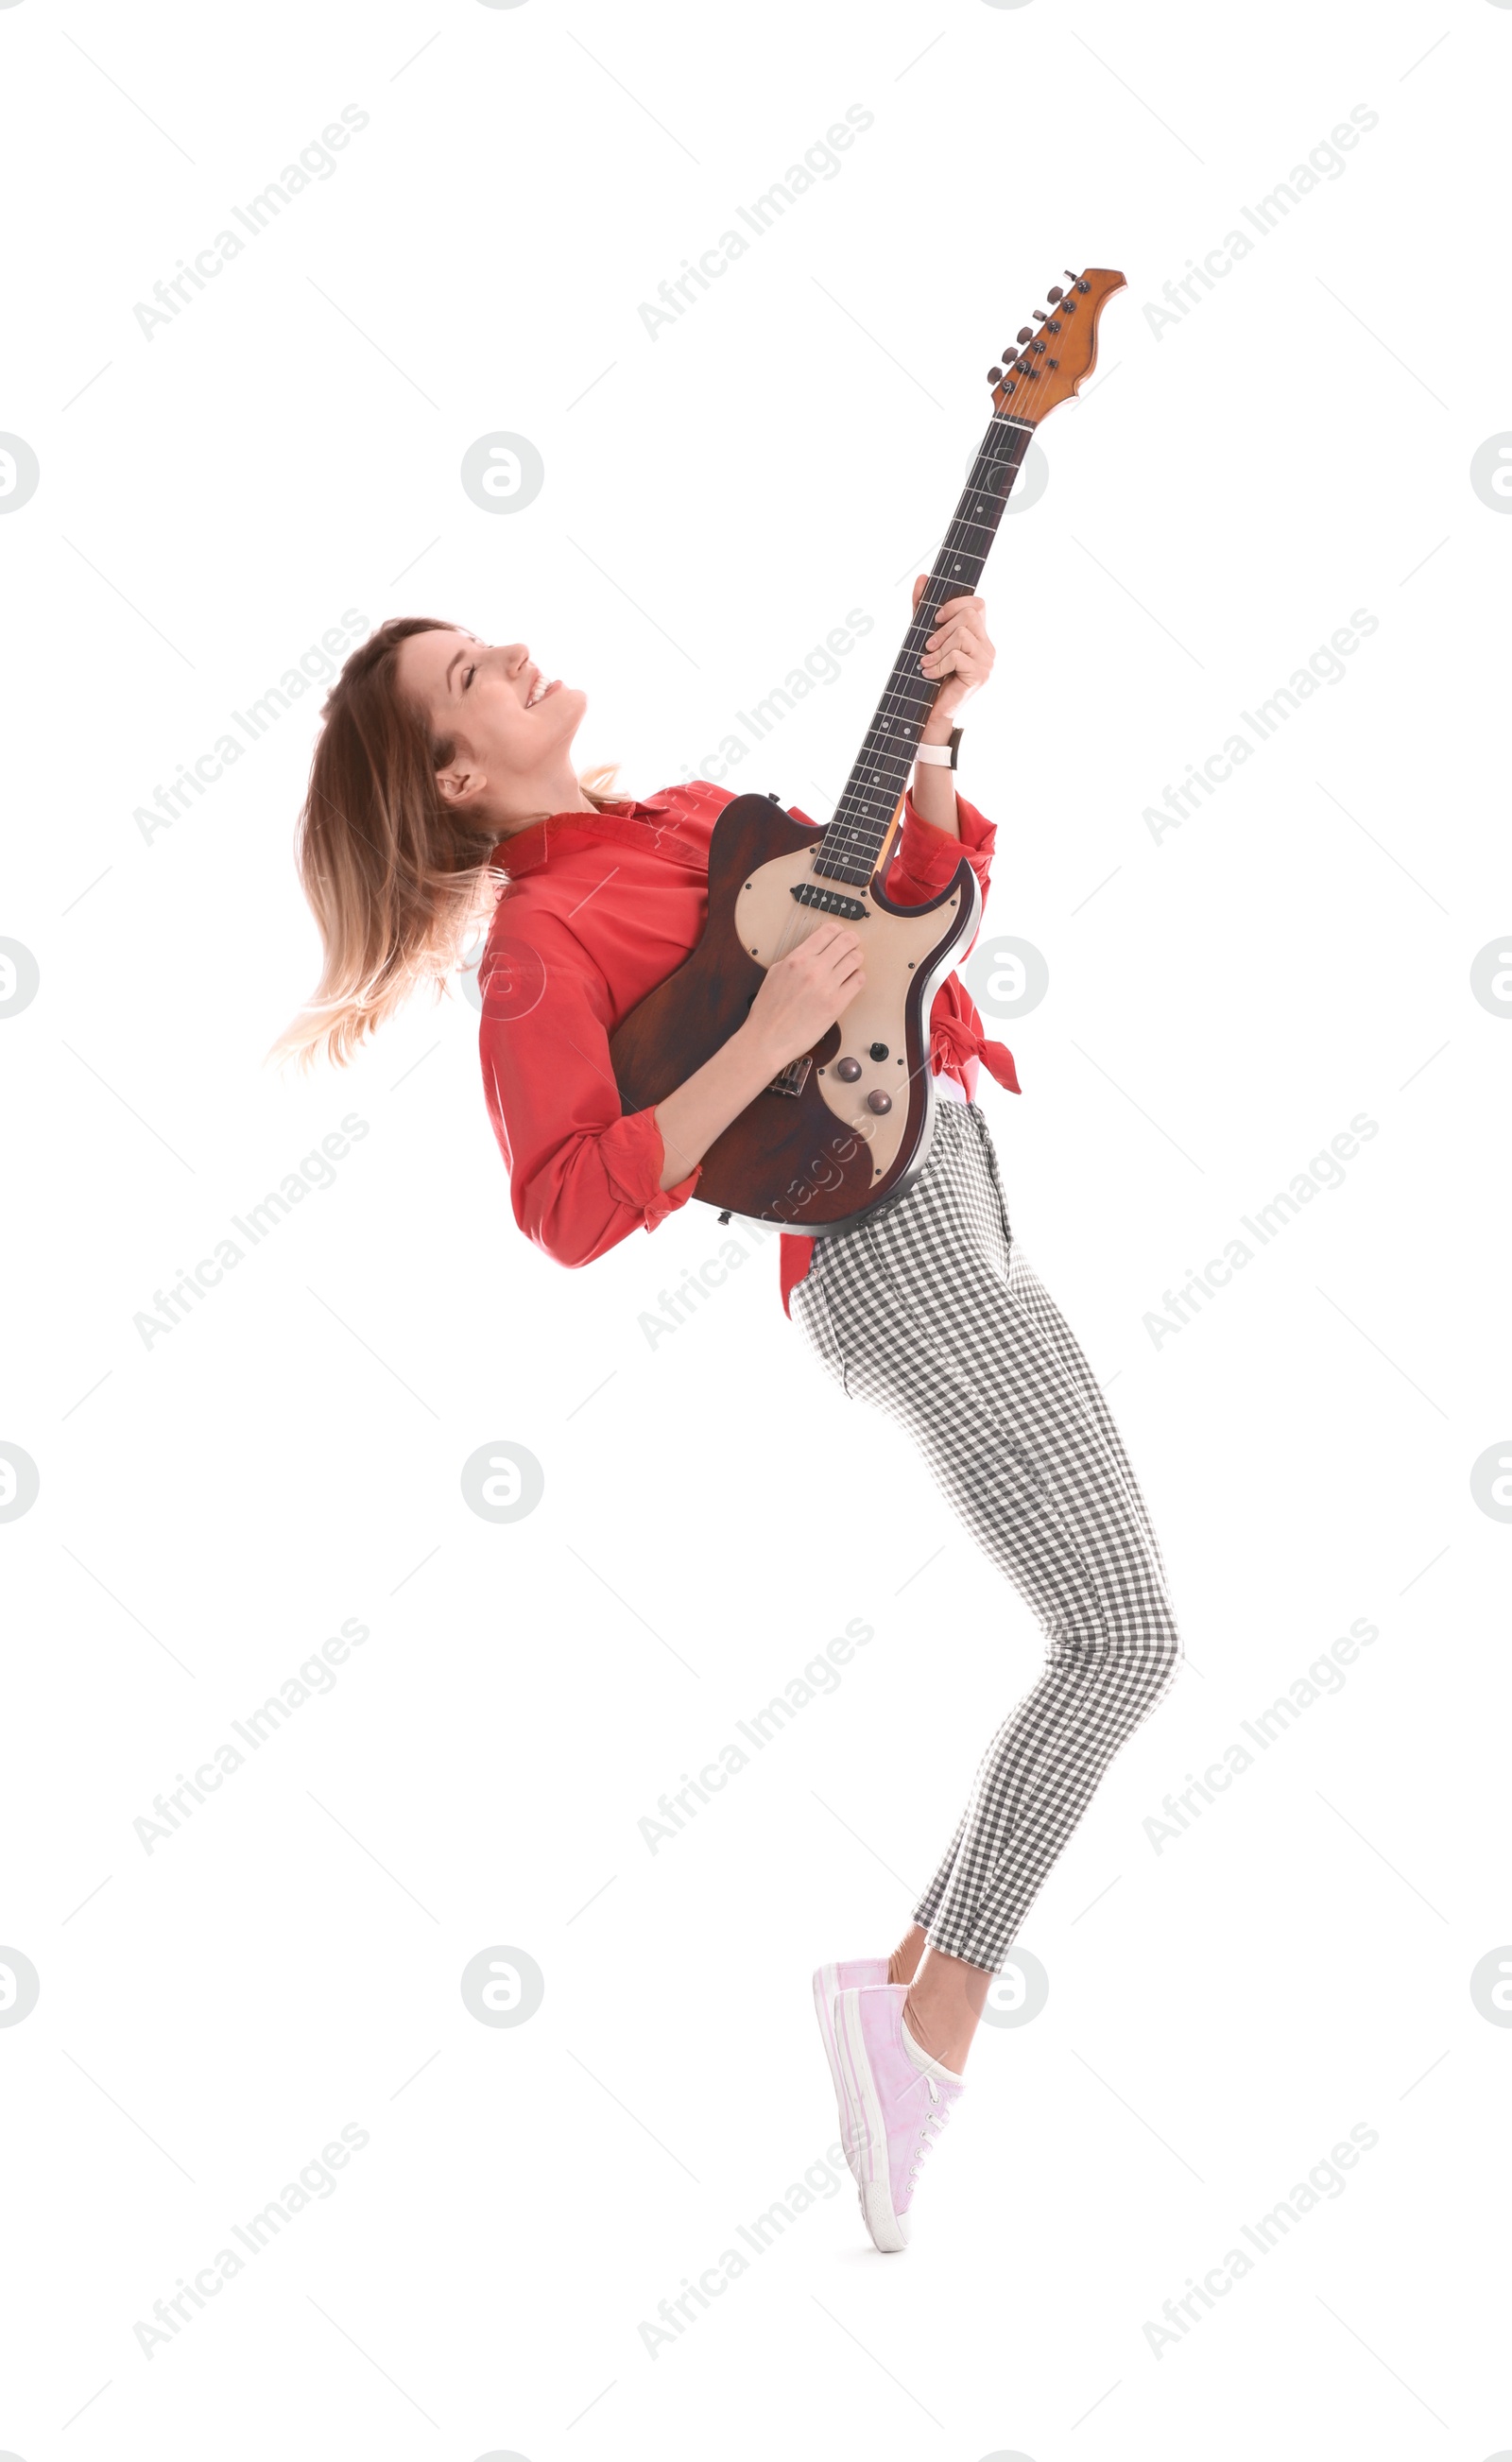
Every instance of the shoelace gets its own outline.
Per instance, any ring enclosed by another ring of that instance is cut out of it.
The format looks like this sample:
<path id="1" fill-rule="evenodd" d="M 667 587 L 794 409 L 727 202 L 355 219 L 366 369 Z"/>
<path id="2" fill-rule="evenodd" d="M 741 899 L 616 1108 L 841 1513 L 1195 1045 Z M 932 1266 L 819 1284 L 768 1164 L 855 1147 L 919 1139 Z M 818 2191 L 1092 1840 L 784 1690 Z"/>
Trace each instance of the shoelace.
<path id="1" fill-rule="evenodd" d="M 919 2158 L 939 2143 L 939 2134 L 950 2117 L 950 2105 L 942 2103 L 937 2084 L 933 2077 L 926 2075 L 922 2080 L 928 2090 L 930 2105 L 920 2123 L 918 2135 L 908 2175 L 911 2180 L 919 2176 Z"/>

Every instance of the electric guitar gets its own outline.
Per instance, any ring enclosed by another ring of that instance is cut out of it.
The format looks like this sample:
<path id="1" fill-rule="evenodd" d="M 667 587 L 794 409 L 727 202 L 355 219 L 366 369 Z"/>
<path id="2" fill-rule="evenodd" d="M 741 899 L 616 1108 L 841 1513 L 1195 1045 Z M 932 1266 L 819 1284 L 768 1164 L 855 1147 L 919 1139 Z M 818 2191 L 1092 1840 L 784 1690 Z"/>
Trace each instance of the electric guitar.
<path id="1" fill-rule="evenodd" d="M 925 906 L 896 905 L 882 884 L 921 731 L 940 686 L 919 672 L 924 644 L 949 600 L 975 593 L 1009 493 L 1037 426 L 1062 400 L 1074 397 L 1095 365 L 1101 311 L 1126 282 L 1120 271 L 1089 270 L 1054 290 L 989 376 L 994 407 L 986 434 L 833 816 L 822 830 L 796 820 L 768 796 L 739 796 L 719 814 L 710 838 L 706 928 L 688 960 L 625 1017 L 610 1040 L 611 1060 L 626 1112 L 654 1107 L 703 1064 L 744 1022 L 766 971 L 829 917 L 840 917 L 863 937 L 867 984 L 811 1050 L 788 1064 L 705 1151 L 697 1197 L 717 1208 L 816 1237 L 843 1231 L 897 1200 L 918 1177 L 931 1150 L 935 1098 L 930 1058 L 930 1009 L 937 986 L 976 934 L 982 904 L 976 878 L 963 855 L 951 883 Z"/>

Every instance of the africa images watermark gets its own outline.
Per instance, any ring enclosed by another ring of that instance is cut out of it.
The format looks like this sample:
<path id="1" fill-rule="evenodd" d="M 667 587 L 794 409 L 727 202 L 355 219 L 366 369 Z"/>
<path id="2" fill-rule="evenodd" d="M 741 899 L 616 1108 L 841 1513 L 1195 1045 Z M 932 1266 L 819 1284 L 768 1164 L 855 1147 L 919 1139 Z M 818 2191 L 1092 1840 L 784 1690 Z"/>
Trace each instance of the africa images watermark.
<path id="1" fill-rule="evenodd" d="M 193 1269 L 176 1267 L 177 1279 L 166 1293 L 160 1287 L 153 1294 L 153 1310 L 138 1310 L 132 1321 L 148 1351 L 156 1340 L 180 1327 L 197 1301 L 203 1301 L 291 1212 L 311 1191 L 329 1189 L 336 1179 L 335 1166 L 370 1133 L 369 1124 L 355 1112 L 348 1112 L 334 1131 L 271 1190 L 243 1215 L 232 1214 L 231 1222 L 248 1243 L 246 1249 L 227 1235 L 217 1242 L 212 1256 L 200 1259 Z"/>
<path id="2" fill-rule="evenodd" d="M 756 2257 L 764 2257 L 789 2227 L 819 2199 L 828 2202 L 839 2192 L 846 2178 L 845 2151 L 834 2143 L 766 2211 L 754 2217 L 752 2225 L 737 2224 L 733 2232 Z M 700 2309 L 704 2311 L 751 2267 L 751 2257 L 731 2246 L 701 2272 L 697 2286 L 683 2277 L 680 2296 L 658 2303 L 661 2324 L 642 2320 L 637 2330 L 648 2356 L 655 2363 L 662 2345 L 672 2345 L 696 2320 Z"/>
<path id="3" fill-rule="evenodd" d="M 1362 1111 L 1291 1178 L 1288 1189 L 1278 1190 L 1270 1199 L 1239 1219 L 1262 1248 L 1269 1244 L 1317 1194 L 1344 1186 L 1345 1167 L 1379 1132 L 1379 1124 Z M 1246 1266 L 1258 1252 L 1237 1236 L 1227 1241 L 1221 1257 L 1209 1259 L 1200 1273 L 1189 1264 L 1186 1281 L 1175 1293 L 1169 1288 L 1161 1295 L 1164 1313 L 1150 1309 L 1141 1321 L 1157 1351 L 1168 1339 L 1187 1328 L 1203 1306 L 1232 1282 L 1234 1272 Z"/>
<path id="4" fill-rule="evenodd" d="M 316 2198 L 327 2202 L 339 2185 L 335 2176 L 371 2142 L 369 2132 L 354 2122 L 343 2126 L 338 2139 L 329 2142 L 271 2201 L 244 2223 L 231 2224 L 228 2234 L 255 2259 L 288 2224 Z M 191 2284 L 179 2278 L 176 2295 L 153 2302 L 156 2324 L 138 2319 L 133 2329 L 145 2360 L 152 2362 L 160 2345 L 167 2345 L 247 2265 L 248 2257 L 227 2245 L 197 2272 Z"/>
<path id="5" fill-rule="evenodd" d="M 1320 644 L 1298 669 L 1265 700 L 1257 702 L 1255 710 L 1242 709 L 1239 715 L 1256 740 L 1253 745 L 1237 730 L 1199 767 L 1191 764 L 1182 785 L 1164 788 L 1164 810 L 1148 805 L 1140 814 L 1157 846 L 1201 808 L 1202 797 L 1211 798 L 1219 786 L 1224 783 L 1325 683 L 1331 685 L 1346 680 L 1345 659 L 1379 628 L 1379 619 L 1365 607 L 1352 612 L 1349 624 L 1335 628 L 1328 644 Z"/>
<path id="6" fill-rule="evenodd" d="M 338 167 L 335 157 L 370 124 L 370 114 L 351 103 L 319 135 L 303 147 L 298 158 L 244 206 L 231 206 L 228 217 L 241 226 L 241 233 L 227 227 L 217 233 L 210 244 L 197 252 L 192 264 L 180 257 L 177 273 L 155 284 L 152 296 L 157 305 L 138 300 L 132 310 L 146 341 L 153 342 L 157 327 L 170 325 L 248 244 L 262 235 L 283 209 L 314 182 L 329 181 Z"/>
<path id="7" fill-rule="evenodd" d="M 246 743 L 227 730 L 190 764 L 181 764 L 171 784 L 155 788 L 153 806 L 140 805 L 131 813 L 144 841 L 151 846 L 158 834 L 167 831 L 242 758 L 248 745 L 255 745 L 294 702 L 314 687 L 335 681 L 337 656 L 367 631 L 368 617 L 350 608 L 279 679 L 243 710 L 232 707 L 229 716 Z"/>
<path id="8" fill-rule="evenodd" d="M 805 151 L 802 162 L 791 164 L 780 180 L 748 205 L 736 206 L 735 215 L 751 236 L 730 226 L 701 255 L 696 266 L 684 256 L 681 276 L 659 283 L 657 295 L 662 306 L 641 301 L 638 314 L 652 343 L 659 339 L 660 328 L 673 326 L 758 240 L 765 237 L 790 206 L 819 183 L 832 181 L 844 166 L 840 158 L 875 122 L 875 115 L 860 104 L 854 104 Z"/>
<path id="9" fill-rule="evenodd" d="M 1238 2233 L 1261 2257 L 1267 2257 L 1298 2222 L 1316 2208 L 1324 2196 L 1337 2202 L 1349 2185 L 1345 2174 L 1379 2144 L 1379 2132 L 1362 2121 L 1330 2149 L 1330 2155 L 1313 2164 L 1307 2174 L 1253 2225 L 1242 2223 Z M 1163 2359 L 1166 2345 L 1177 2345 L 1202 2319 L 1202 2308 L 1209 2311 L 1256 2267 L 1257 2257 L 1236 2245 L 1205 2273 L 1200 2285 L 1188 2277 L 1186 2296 L 1162 2303 L 1165 2324 L 1146 2320 L 1142 2331 L 1155 2361 Z"/>
<path id="10" fill-rule="evenodd" d="M 851 1618 L 843 1634 L 836 1635 L 761 1710 L 734 1724 L 754 1752 L 760 1753 L 820 1694 L 833 1695 L 841 1684 L 840 1668 L 849 1664 L 855 1652 L 875 1639 L 875 1628 L 860 1618 Z M 750 1763 L 751 1755 L 732 1739 L 720 1746 L 716 1757 L 702 1766 L 696 1780 L 684 1771 L 681 1790 L 674 1796 L 663 1792 L 656 1807 L 661 1818 L 643 1816 L 637 1826 L 652 1857 L 696 1817 L 699 1804 L 706 1804 Z"/>
<path id="11" fill-rule="evenodd" d="M 344 1664 L 354 1648 L 360 1648 L 370 1637 L 370 1627 L 353 1616 L 344 1620 L 338 1632 L 328 1637 L 258 1709 L 229 1723 L 246 1751 L 227 1738 L 196 1770 L 191 1780 L 181 1770 L 176 1790 L 155 1795 L 151 1813 L 137 1816 L 133 1829 L 147 1857 L 193 1817 L 195 1805 L 204 1803 L 309 1700 L 318 1694 L 329 1694 L 336 1685 L 335 1668 Z"/>
<path id="12" fill-rule="evenodd" d="M 832 684 L 842 674 L 838 660 L 875 628 L 873 617 L 861 608 L 852 608 L 841 624 L 830 629 L 823 643 L 815 643 L 805 655 L 802 664 L 789 670 L 783 683 L 753 702 L 749 714 L 744 708 L 735 710 L 735 720 L 755 744 L 764 741 L 788 713 L 819 684 Z M 716 751 L 704 753 L 698 767 L 685 771 L 687 781 L 702 777 L 717 785 L 724 783 L 731 767 L 746 758 L 746 745 L 734 731 L 724 734 Z"/>
<path id="13" fill-rule="evenodd" d="M 637 1324 L 650 1349 L 683 1327 L 702 1300 L 706 1300 L 757 1251 L 731 1235 L 722 1242 L 717 1255 L 705 1258 L 669 1290 L 663 1286 L 658 1293 L 658 1310 L 639 1310 Z M 770 1238 L 779 1227 L 753 1220 L 744 1221 L 742 1226 L 757 1243 Z"/>
<path id="14" fill-rule="evenodd" d="M 1339 1636 L 1264 1711 L 1239 1724 L 1260 1754 L 1265 1752 L 1325 1695 L 1337 1695 L 1348 1681 L 1342 1671 L 1379 1638 L 1379 1627 L 1362 1615 L 1353 1619 L 1348 1633 Z M 1213 1804 L 1256 1762 L 1256 1753 L 1236 1739 L 1198 1776 L 1189 1770 L 1187 1789 L 1178 1796 L 1173 1791 L 1163 1798 L 1160 1815 L 1148 1816 L 1141 1826 L 1156 1857 L 1201 1817 L 1202 1804 Z"/>
<path id="15" fill-rule="evenodd" d="M 1313 192 L 1323 181 L 1336 183 L 1349 167 L 1345 159 L 1379 122 L 1379 113 L 1360 103 L 1330 133 L 1330 138 L 1313 145 L 1308 156 L 1253 207 L 1244 205 L 1239 211 L 1260 240 L 1268 237 L 1301 201 Z M 1162 286 L 1166 308 L 1146 301 L 1142 313 L 1158 343 L 1166 327 L 1178 325 L 1257 246 L 1257 241 L 1236 224 L 1219 247 L 1208 251 L 1200 266 L 1189 257 L 1187 276 Z"/>
<path id="16" fill-rule="evenodd" d="M 747 1261 L 761 1243 L 779 1232 L 803 1236 L 802 1212 L 820 1193 L 833 1189 L 841 1182 L 841 1166 L 852 1159 L 859 1147 L 857 1134 L 839 1125 L 810 1159 L 806 1176 L 790 1182 L 787 1191 L 772 1202 L 791 1209 L 786 1219 L 742 1218 L 742 1228 L 756 1245 L 748 1247 L 732 1235 L 723 1242 L 717 1254 L 702 1261 L 668 1290 L 664 1285 L 658 1293 L 658 1310 L 639 1310 L 637 1323 L 649 1347 L 654 1350 L 660 1341 L 679 1330 L 696 1311 L 701 1301 L 706 1301 Z"/>

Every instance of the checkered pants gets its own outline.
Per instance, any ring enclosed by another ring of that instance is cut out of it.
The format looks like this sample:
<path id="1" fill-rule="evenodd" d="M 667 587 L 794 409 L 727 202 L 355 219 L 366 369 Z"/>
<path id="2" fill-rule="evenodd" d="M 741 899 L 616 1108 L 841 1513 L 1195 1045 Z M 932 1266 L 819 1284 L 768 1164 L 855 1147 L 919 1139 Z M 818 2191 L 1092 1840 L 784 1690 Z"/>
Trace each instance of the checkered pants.
<path id="1" fill-rule="evenodd" d="M 889 1413 L 911 1434 L 965 1528 L 1033 1609 L 1047 1639 L 1045 1671 L 991 1740 L 947 1854 L 915 1911 L 932 1948 L 999 1972 L 1026 1913 L 1117 1750 L 1170 1686 L 1182 1654 L 1158 1544 L 1113 1419 L 1071 1331 L 1013 1238 L 987 1125 L 978 1106 L 940 1101 L 930 1160 L 896 1206 L 846 1234 L 816 1242 L 810 1270 L 790 1295 L 793 1318 L 845 1392 Z"/>

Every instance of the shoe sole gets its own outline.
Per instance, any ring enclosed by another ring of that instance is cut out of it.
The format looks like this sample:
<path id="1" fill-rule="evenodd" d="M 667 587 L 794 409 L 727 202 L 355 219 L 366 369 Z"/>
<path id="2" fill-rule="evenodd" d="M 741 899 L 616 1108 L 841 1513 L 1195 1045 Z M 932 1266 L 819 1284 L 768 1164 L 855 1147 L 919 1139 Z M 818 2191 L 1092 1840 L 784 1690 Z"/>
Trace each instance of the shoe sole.
<path id="1" fill-rule="evenodd" d="M 860 2187 L 861 2179 L 833 2020 L 833 2010 L 838 1989 L 835 1979 L 837 1969 L 832 1965 L 816 1970 L 811 1980 L 816 2016 L 832 2077 L 839 2118 L 842 2149 L 853 2180 Z"/>
<path id="2" fill-rule="evenodd" d="M 838 2077 L 844 2126 L 849 2128 L 856 2149 L 855 2174 L 864 2220 L 875 2247 L 883 2254 L 902 2253 L 908 2247 L 908 2222 L 896 2212 L 891 2194 L 886 2128 L 865 2045 L 858 2005 L 847 1997 L 838 2004 L 838 2019 L 833 2028 L 838 2055 Z"/>

